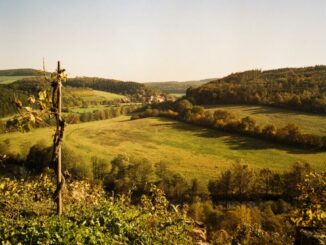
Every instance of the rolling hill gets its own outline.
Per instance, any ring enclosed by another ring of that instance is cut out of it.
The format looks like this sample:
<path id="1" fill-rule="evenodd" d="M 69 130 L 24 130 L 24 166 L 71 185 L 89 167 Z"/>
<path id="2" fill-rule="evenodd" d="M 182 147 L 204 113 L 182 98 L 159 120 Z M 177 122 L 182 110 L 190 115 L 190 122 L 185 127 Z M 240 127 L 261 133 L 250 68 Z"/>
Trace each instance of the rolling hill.
<path id="1" fill-rule="evenodd" d="M 43 76 L 44 72 L 40 70 L 25 68 L 27 69 L 16 69 L 0 70 L 0 84 L 9 84 L 22 79 L 26 78 L 30 78 L 34 77 Z M 45 73 L 48 74 L 48 72 Z"/>
<path id="2" fill-rule="evenodd" d="M 40 76 L 44 74 L 44 72 L 41 70 L 26 68 L 22 68 L 20 69 L 14 69 L 0 70 L 0 76 Z M 45 73 L 47 74 L 49 73 L 47 72 Z"/>
<path id="3" fill-rule="evenodd" d="M 187 90 L 187 98 L 195 104 L 244 104 L 267 105 L 305 111 L 320 113 L 326 113 L 326 66 L 320 66 L 297 68 L 287 68 L 263 71 L 259 70 L 254 70 L 236 73 L 230 75 L 225 77 L 205 84 L 197 88 L 192 88 Z"/>

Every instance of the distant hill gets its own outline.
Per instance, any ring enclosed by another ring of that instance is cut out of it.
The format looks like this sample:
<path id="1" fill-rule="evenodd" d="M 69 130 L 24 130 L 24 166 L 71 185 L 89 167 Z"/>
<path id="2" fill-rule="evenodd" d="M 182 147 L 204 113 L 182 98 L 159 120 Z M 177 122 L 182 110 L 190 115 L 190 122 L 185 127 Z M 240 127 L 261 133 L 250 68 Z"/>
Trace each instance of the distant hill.
<path id="1" fill-rule="evenodd" d="M 23 68 L 21 69 L 14 69 L 0 70 L 0 76 L 38 76 L 43 75 L 43 71 L 34 69 L 27 68 Z"/>
<path id="2" fill-rule="evenodd" d="M 197 80 L 180 82 L 176 81 L 158 82 L 152 82 L 144 83 L 145 85 L 146 86 L 151 88 L 160 90 L 166 93 L 186 93 L 186 90 L 190 87 L 197 87 L 216 79 L 205 79 L 203 80 Z"/>
<path id="3" fill-rule="evenodd" d="M 318 65 L 318 66 L 299 68 L 287 68 L 263 71 L 259 70 L 253 70 L 231 74 L 223 78 L 214 80 L 199 87 L 188 89 L 186 95 L 189 100 L 196 104 L 249 104 L 266 105 L 282 107 L 298 110 L 320 113 L 326 113 L 326 66 Z"/>
<path id="4" fill-rule="evenodd" d="M 10 84 L 14 82 L 22 79 L 27 78 L 42 76 L 44 75 L 44 72 L 40 70 L 25 68 L 27 69 L 14 69 L 4 70 L 0 70 L 0 84 Z M 45 72 L 47 76 L 50 73 L 46 72 Z"/>
<path id="5" fill-rule="evenodd" d="M 122 81 L 118 80 L 101 78 L 93 77 L 77 77 L 68 79 L 67 84 L 72 87 L 86 87 L 91 88 L 97 90 L 103 91 L 120 94 L 129 96 L 131 99 L 139 101 L 145 101 L 151 95 L 157 93 L 155 90 L 148 87 L 143 84 L 135 82 L 129 81 Z"/>

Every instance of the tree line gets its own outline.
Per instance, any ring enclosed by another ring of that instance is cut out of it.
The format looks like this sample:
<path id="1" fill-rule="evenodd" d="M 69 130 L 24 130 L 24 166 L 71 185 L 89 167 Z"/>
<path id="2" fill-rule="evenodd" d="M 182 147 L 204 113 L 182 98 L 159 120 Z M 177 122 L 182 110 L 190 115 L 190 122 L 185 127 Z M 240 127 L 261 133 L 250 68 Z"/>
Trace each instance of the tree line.
<path id="1" fill-rule="evenodd" d="M 91 111 L 87 112 L 75 113 L 68 112 L 64 117 L 67 123 L 72 124 L 76 124 L 81 122 L 85 122 L 102 120 L 109 119 L 120 116 L 121 115 L 126 115 L 131 113 L 141 108 L 143 106 L 139 105 L 126 105 L 124 106 L 114 106 L 104 109 L 98 109 Z"/>
<path id="2" fill-rule="evenodd" d="M 186 95 L 187 99 L 196 104 L 253 104 L 274 106 L 304 111 L 319 113 L 326 113 L 326 66 L 311 67 L 292 69 L 288 68 L 282 69 L 265 71 L 255 70 L 232 74 L 226 77 L 208 83 L 197 88 L 188 88 Z"/>
<path id="3" fill-rule="evenodd" d="M 236 118 L 235 114 L 222 110 L 217 110 L 213 112 L 205 109 L 201 106 L 194 106 L 191 102 L 186 99 L 181 99 L 173 103 L 171 102 L 155 105 L 132 117 L 132 119 L 154 116 L 161 116 L 168 117 L 192 124 L 239 134 L 273 141 L 302 147 L 311 148 L 318 150 L 326 150 L 326 137 L 310 134 L 305 134 L 295 123 L 290 123 L 283 127 L 278 129 L 274 124 L 264 125 L 260 125 L 252 118 L 248 116 L 241 119 Z"/>

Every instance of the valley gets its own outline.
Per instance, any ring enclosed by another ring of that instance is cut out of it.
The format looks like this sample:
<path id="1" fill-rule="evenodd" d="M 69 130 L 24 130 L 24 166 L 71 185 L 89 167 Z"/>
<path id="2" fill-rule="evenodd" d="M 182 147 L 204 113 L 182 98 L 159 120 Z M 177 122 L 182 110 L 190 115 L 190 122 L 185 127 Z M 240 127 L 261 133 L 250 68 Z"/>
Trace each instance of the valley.
<path id="1" fill-rule="evenodd" d="M 189 125 L 173 120 L 158 118 L 149 118 L 130 121 L 130 116 L 123 116 L 112 119 L 72 125 L 68 125 L 64 142 L 64 148 L 67 147 L 74 155 L 78 156 L 78 165 L 83 165 L 91 171 L 91 158 L 96 157 L 104 160 L 108 163 L 119 154 L 123 154 L 139 159 L 147 159 L 152 163 L 165 162 L 170 170 L 180 173 L 189 181 L 194 178 L 198 178 L 202 184 L 206 185 L 208 180 L 219 176 L 220 172 L 232 166 L 234 162 L 241 159 L 252 168 L 269 168 L 279 172 L 287 170 L 297 161 L 309 162 L 312 167 L 320 170 L 324 169 L 326 156 L 325 152 L 318 153 L 307 150 L 300 150 L 290 147 L 283 147 L 264 141 L 206 129 Z M 31 132 L 22 134 L 18 132 L 0 135 L 0 142 L 7 142 L 10 153 L 26 156 L 31 142 L 37 143 L 42 142 L 50 147 L 53 129 L 46 128 L 44 129 L 35 129 Z"/>

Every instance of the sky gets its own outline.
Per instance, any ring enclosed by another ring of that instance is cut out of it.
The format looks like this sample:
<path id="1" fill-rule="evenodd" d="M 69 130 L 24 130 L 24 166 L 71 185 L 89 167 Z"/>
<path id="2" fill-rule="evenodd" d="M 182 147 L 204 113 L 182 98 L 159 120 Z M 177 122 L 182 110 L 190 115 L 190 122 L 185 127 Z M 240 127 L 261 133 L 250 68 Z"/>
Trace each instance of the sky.
<path id="1" fill-rule="evenodd" d="M 56 61 L 60 60 L 70 76 L 95 76 L 140 82 L 159 81 L 182 81 L 222 77 L 230 73 L 252 69 L 268 69 L 284 67 L 300 67 L 326 63 L 326 0 L 170 0 L 0 0 L 0 69 L 21 68 L 31 68 L 42 69 L 42 60 L 44 56 L 47 71 L 55 69 Z"/>

